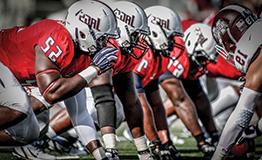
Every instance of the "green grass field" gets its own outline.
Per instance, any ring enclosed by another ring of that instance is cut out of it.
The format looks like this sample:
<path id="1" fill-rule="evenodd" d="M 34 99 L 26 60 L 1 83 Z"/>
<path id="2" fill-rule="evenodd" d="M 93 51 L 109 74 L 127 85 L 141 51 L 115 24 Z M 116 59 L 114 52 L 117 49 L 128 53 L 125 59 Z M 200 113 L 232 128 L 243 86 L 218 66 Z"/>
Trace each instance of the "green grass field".
<path id="1" fill-rule="evenodd" d="M 183 126 L 178 120 L 176 123 L 172 125 L 171 129 L 171 133 L 174 135 L 178 136 L 179 139 L 183 139 L 185 143 L 181 144 L 175 144 L 175 145 L 180 152 L 183 160 L 201 160 L 203 155 L 197 149 L 195 140 L 192 137 L 184 138 L 184 134 L 182 130 Z M 120 142 L 118 142 L 118 146 L 120 157 L 120 159 L 126 160 L 137 159 L 136 150 L 134 145 L 129 141 L 124 139 L 122 135 L 122 133 L 126 125 L 127 124 L 123 124 L 117 131 L 118 136 L 120 140 Z M 11 154 L 11 149 L 3 148 L 1 150 L 0 156 L 0 160 L 10 160 L 14 159 L 14 160 L 18 159 Z M 260 137 L 256 139 L 256 159 L 259 160 L 262 155 L 262 137 Z M 90 156 L 83 156 L 79 159 L 84 159 L 88 160 L 93 158 Z M 67 159 L 73 159 L 71 158 L 67 157 L 69 158 Z"/>

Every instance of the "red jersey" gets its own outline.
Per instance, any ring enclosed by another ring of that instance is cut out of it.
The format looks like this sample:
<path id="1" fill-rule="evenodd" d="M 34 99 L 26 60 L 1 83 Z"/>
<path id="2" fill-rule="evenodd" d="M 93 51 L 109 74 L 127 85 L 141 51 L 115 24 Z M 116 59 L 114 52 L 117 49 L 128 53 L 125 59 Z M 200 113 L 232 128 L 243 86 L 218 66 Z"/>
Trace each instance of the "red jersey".
<path id="1" fill-rule="evenodd" d="M 198 71 L 197 66 L 192 66 L 192 65 L 188 57 L 187 51 L 186 51 L 183 39 L 179 37 L 175 37 L 175 46 L 174 52 L 180 52 L 180 54 L 176 53 L 173 53 L 174 57 L 177 61 L 176 63 L 172 63 L 176 66 L 169 67 L 171 66 L 169 65 L 168 69 L 175 77 L 185 79 L 190 79 L 192 80 L 197 79 L 205 73 L 206 72 L 200 71 Z M 223 77 L 231 79 L 236 79 L 240 77 L 241 73 L 233 66 L 228 63 L 219 55 L 218 55 L 217 59 L 217 63 L 208 62 L 206 67 L 207 69 L 207 76 L 216 77 Z M 182 27 L 185 32 L 191 25 L 192 25 L 199 22 L 189 19 L 191 20 L 186 20 L 182 21 Z M 176 73 L 180 70 L 179 74 Z"/>
<path id="2" fill-rule="evenodd" d="M 156 53 L 153 53 L 152 49 L 148 49 L 147 51 L 140 61 L 135 67 L 133 71 L 141 77 L 142 85 L 144 87 L 151 81 L 156 79 L 160 76 L 167 71 L 167 66 L 169 62 L 170 59 L 161 55 L 157 55 Z"/>
<path id="3" fill-rule="evenodd" d="M 170 57 L 172 58 L 169 62 L 168 66 L 167 67 L 168 71 L 172 73 L 176 78 L 185 79 L 188 77 L 190 66 L 190 62 L 188 57 L 187 52 L 185 48 L 185 45 L 183 40 L 182 37 L 175 36 L 175 44 L 171 53 L 170 52 Z"/>
<path id="4" fill-rule="evenodd" d="M 113 39 L 109 39 L 109 41 L 108 46 L 111 47 L 117 48 L 118 50 L 116 54 L 118 58 L 116 63 L 113 67 L 113 75 L 115 75 L 119 73 L 124 73 L 131 72 L 140 60 L 133 57 L 124 53 L 122 53 L 120 47 L 117 42 Z M 134 54 L 136 54 L 138 58 L 142 51 L 136 48 L 134 48 Z"/>
<path id="5" fill-rule="evenodd" d="M 228 63 L 222 56 L 218 55 L 217 59 L 217 63 L 208 63 L 207 68 L 208 71 L 207 76 L 212 77 L 223 77 L 231 79 L 237 79 L 244 75 L 242 75 L 242 73 L 233 66 Z"/>
<path id="6" fill-rule="evenodd" d="M 59 68 L 62 75 L 65 76 L 69 74 L 73 75 L 79 72 L 85 68 L 90 64 L 90 60 L 89 56 L 85 55 L 80 55 L 76 56 L 73 42 L 68 31 L 66 29 L 61 22 L 52 20 L 43 20 L 35 24 L 27 27 L 13 27 L 15 28 L 1 30 L 0 35 L 0 60 L 4 65 L 8 67 L 20 82 L 23 83 L 35 80 L 35 74 L 34 70 L 35 60 L 35 46 L 38 45 L 46 56 Z M 76 58 L 78 59 L 76 62 Z"/>

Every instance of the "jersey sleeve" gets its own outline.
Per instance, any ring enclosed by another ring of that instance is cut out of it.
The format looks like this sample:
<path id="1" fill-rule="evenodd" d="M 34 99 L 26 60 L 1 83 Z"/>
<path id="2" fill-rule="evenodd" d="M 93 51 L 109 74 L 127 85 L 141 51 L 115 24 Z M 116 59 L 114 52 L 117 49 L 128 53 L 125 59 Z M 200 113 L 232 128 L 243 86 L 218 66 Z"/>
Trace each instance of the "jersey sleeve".
<path id="1" fill-rule="evenodd" d="M 177 78 L 181 79 L 185 79 L 189 76 L 188 75 L 190 64 L 185 47 L 184 48 L 184 43 L 182 39 L 183 38 L 177 37 L 175 39 L 175 44 L 173 50 L 170 55 L 171 59 L 170 57 L 169 63 L 167 67 L 167 70 L 173 75 Z"/>
<path id="2" fill-rule="evenodd" d="M 60 69 L 66 68 L 71 62 L 74 56 L 74 45 L 72 40 L 68 33 L 64 30 L 58 29 L 51 32 L 52 33 L 47 33 L 41 37 L 37 43 L 47 58 L 51 61 Z"/>
<path id="3" fill-rule="evenodd" d="M 233 65 L 229 64 L 224 58 L 219 55 L 218 55 L 217 59 L 217 63 L 209 63 L 207 66 L 208 73 L 207 76 L 212 77 L 222 77 L 232 79 L 237 79 L 241 77 L 242 75 L 242 73 L 236 69 Z"/>

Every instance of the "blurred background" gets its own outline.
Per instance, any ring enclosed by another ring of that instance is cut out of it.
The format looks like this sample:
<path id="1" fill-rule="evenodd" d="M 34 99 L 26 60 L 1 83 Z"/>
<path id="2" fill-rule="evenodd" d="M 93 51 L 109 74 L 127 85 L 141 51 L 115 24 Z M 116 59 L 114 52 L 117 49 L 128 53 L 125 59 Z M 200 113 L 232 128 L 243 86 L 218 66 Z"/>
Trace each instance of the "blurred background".
<path id="1" fill-rule="evenodd" d="M 66 14 L 66 9 L 77 0 L 0 0 L 0 28 L 9 28 L 15 26 L 28 25 L 37 21 L 44 18 L 59 19 L 63 19 Z M 179 14 L 181 19 L 187 19 L 191 18 L 202 21 L 203 20 L 212 14 L 213 14 L 220 8 L 230 3 L 235 3 L 242 4 L 248 7 L 258 14 L 261 12 L 262 4 L 262 0 L 130 0 L 137 3 L 144 8 L 150 6 L 159 4 L 160 5 L 166 6 L 174 10 Z M 112 3 L 112 0 L 100 0 L 106 3 Z"/>

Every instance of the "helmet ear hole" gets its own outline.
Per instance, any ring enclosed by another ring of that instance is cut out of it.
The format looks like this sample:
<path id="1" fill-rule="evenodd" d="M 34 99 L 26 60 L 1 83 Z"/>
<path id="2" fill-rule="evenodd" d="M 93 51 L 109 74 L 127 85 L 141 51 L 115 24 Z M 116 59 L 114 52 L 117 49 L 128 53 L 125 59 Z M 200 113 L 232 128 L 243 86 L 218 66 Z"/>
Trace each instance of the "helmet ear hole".
<path id="1" fill-rule="evenodd" d="M 155 39 L 158 35 L 155 31 L 152 31 L 152 35 Z"/>
<path id="2" fill-rule="evenodd" d="M 189 40 L 187 44 L 189 47 L 191 45 L 191 41 Z"/>
<path id="3" fill-rule="evenodd" d="M 86 36 L 81 30 L 80 32 L 80 36 L 83 40 L 84 38 L 85 40 Z"/>

